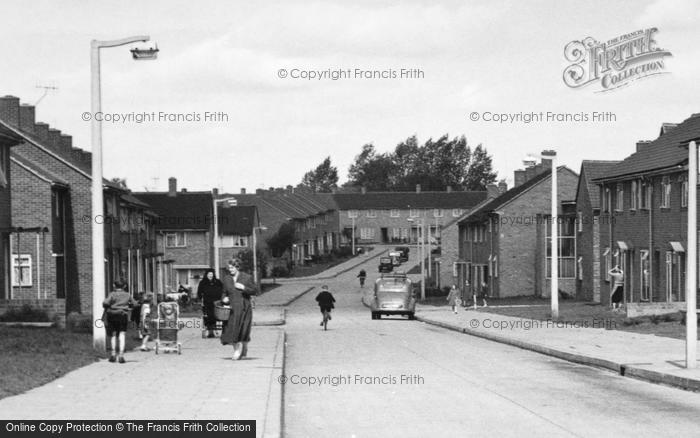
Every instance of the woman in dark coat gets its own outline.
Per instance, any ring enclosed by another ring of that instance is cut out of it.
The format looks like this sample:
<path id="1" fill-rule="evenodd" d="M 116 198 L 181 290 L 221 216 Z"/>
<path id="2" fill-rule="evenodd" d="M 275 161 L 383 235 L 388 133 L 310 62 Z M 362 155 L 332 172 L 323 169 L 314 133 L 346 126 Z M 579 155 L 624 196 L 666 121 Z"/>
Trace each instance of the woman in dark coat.
<path id="1" fill-rule="evenodd" d="M 221 341 L 223 345 L 232 344 L 234 349 L 233 359 L 237 360 L 247 355 L 247 345 L 250 340 L 252 325 L 252 308 L 251 297 L 257 294 L 257 288 L 251 276 L 239 270 L 239 261 L 229 261 L 228 266 L 229 273 L 222 278 L 223 288 L 222 300 L 224 304 L 229 304 L 231 308 L 231 313 L 228 322 L 224 328 L 221 337 Z"/>
<path id="2" fill-rule="evenodd" d="M 214 269 L 207 269 L 202 280 L 199 283 L 197 291 L 197 297 L 202 301 L 204 319 L 204 323 L 208 332 L 208 337 L 211 338 L 215 337 L 214 332 L 217 320 L 214 315 L 215 302 L 221 298 L 223 290 L 223 284 L 215 275 Z"/>

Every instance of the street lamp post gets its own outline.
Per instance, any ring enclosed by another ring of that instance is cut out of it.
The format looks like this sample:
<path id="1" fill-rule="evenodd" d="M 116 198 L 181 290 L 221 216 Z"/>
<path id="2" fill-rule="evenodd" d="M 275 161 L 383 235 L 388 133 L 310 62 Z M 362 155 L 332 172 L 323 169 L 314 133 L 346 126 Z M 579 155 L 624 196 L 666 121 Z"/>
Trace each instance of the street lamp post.
<path id="1" fill-rule="evenodd" d="M 686 368 L 691 369 L 697 368 L 697 204 L 698 160 L 698 150 L 697 139 L 686 144 L 689 150 L 688 163 L 688 210 L 687 231 L 687 257 L 686 302 Z"/>
<path id="2" fill-rule="evenodd" d="M 352 242 L 351 241 L 352 254 L 353 258 L 356 254 L 355 243 L 355 215 L 354 211 L 352 217 L 351 215 L 352 228 L 351 232 Z"/>
<path id="3" fill-rule="evenodd" d="M 258 284 L 258 280 L 257 257 L 257 249 L 256 230 L 264 231 L 268 228 L 264 226 L 259 226 L 257 227 L 253 227 L 252 231 L 253 237 L 253 264 L 254 278 L 254 282 L 257 287 Z"/>
<path id="4" fill-rule="evenodd" d="M 420 256 L 421 284 L 421 300 L 425 300 L 425 280 L 426 282 L 425 273 L 425 255 L 424 234 L 423 229 L 424 223 L 422 219 L 418 220 L 413 220 L 415 219 L 409 217 L 407 220 L 410 222 L 415 222 L 419 230 L 419 234 L 420 242 L 419 240 Z"/>
<path id="5" fill-rule="evenodd" d="M 103 216 L 103 169 L 102 146 L 102 130 L 101 117 L 97 117 L 101 110 L 100 55 L 100 49 L 121 46 L 138 42 L 145 42 L 150 40 L 150 36 L 135 36 L 118 40 L 106 41 L 91 40 L 91 127 L 92 159 L 91 169 L 92 187 L 92 249 L 93 290 L 92 308 L 94 319 L 103 312 L 102 303 L 105 297 L 105 258 L 104 227 L 96 223 L 94 219 Z M 93 349 L 102 352 L 106 351 L 105 334 L 105 329 L 93 323 Z M 132 53 L 135 59 L 153 59 L 157 50 L 141 51 L 134 49 Z"/>
<path id="6" fill-rule="evenodd" d="M 221 278 L 220 267 L 220 244 L 219 240 L 218 219 L 218 203 L 229 203 L 235 200 L 235 198 L 225 198 L 219 199 L 213 198 L 213 221 L 214 237 L 213 241 L 214 245 L 214 257 L 215 271 L 217 276 Z"/>

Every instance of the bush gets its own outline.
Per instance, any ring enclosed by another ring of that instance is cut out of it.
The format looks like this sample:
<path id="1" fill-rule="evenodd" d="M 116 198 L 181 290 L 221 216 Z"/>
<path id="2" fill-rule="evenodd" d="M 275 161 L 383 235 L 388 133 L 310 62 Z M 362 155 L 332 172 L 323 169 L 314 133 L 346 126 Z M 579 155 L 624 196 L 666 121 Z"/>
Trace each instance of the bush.
<path id="1" fill-rule="evenodd" d="M 282 266 L 276 266 L 274 267 L 273 267 L 271 272 L 271 276 L 277 278 L 284 277 L 288 277 L 289 275 L 289 271 L 286 267 Z"/>
<path id="2" fill-rule="evenodd" d="M 352 248 L 349 246 L 342 246 L 344 247 L 334 248 L 331 252 L 335 257 L 342 258 L 350 257 L 352 254 Z"/>
<path id="3" fill-rule="evenodd" d="M 11 308 L 0 316 L 0 322 L 51 322 L 47 312 L 43 309 L 36 309 L 25 303 L 21 308 Z"/>
<path id="4" fill-rule="evenodd" d="M 66 317 L 66 329 L 71 332 L 78 333 L 92 333 L 93 327 L 93 321 L 91 315 L 82 314 L 75 312 L 70 312 Z"/>

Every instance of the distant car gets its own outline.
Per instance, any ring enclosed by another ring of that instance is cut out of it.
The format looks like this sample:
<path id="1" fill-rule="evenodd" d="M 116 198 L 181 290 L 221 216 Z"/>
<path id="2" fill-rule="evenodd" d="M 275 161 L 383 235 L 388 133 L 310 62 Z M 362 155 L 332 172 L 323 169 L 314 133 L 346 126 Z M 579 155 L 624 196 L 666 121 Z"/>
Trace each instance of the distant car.
<path id="1" fill-rule="evenodd" d="M 371 315 L 373 320 L 377 319 L 381 319 L 381 315 L 405 315 L 411 320 L 415 318 L 415 311 L 416 299 L 411 281 L 404 273 L 383 275 L 375 281 L 373 299 L 371 305 Z"/>
<path id="2" fill-rule="evenodd" d="M 391 257 L 381 257 L 379 260 L 379 265 L 378 270 L 380 273 L 385 272 L 389 272 L 393 271 L 393 265 L 394 267 L 393 261 Z"/>
<path id="3" fill-rule="evenodd" d="M 401 265 L 401 257 L 402 253 L 398 251 L 390 251 L 388 255 L 392 260 L 394 266 L 397 266 Z"/>
<path id="4" fill-rule="evenodd" d="M 393 251 L 401 253 L 399 257 L 399 261 L 403 263 L 404 262 L 408 261 L 410 248 L 405 246 L 398 246 L 400 247 L 395 247 Z"/>

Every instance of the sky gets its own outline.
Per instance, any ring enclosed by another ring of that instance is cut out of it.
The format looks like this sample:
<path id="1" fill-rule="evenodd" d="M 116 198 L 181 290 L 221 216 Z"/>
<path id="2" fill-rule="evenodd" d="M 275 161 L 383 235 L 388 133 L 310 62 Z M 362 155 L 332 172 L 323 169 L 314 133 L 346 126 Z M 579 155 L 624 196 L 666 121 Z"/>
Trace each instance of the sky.
<path id="1" fill-rule="evenodd" d="M 551 148 L 557 151 L 559 162 L 578 172 L 582 159 L 621 160 L 633 152 L 637 141 L 655 139 L 663 122 L 679 122 L 700 111 L 700 4 L 695 0 L 563 1 L 282 1 L 278 2 L 182 1 L 3 1 L 4 22 L 0 30 L 0 48 L 5 60 L 0 71 L 0 95 L 13 95 L 32 105 L 43 96 L 45 86 L 54 86 L 37 105 L 37 119 L 73 137 L 74 145 L 90 151 L 90 122 L 82 119 L 90 109 L 90 40 L 115 40 L 134 35 L 149 35 L 152 42 L 101 50 L 102 112 L 128 116 L 131 121 L 103 121 L 104 176 L 125 178 L 131 190 L 166 190 L 168 177 L 177 177 L 179 186 L 194 190 L 217 188 L 230 192 L 299 184 L 304 173 L 329 156 L 339 170 L 341 183 L 347 180 L 347 170 L 364 144 L 373 143 L 379 152 L 391 151 L 401 141 L 415 134 L 421 142 L 447 134 L 466 137 L 472 147 L 482 144 L 493 157 L 494 170 L 512 186 L 513 173 L 529 155 Z M 570 89 L 561 78 L 569 63 L 563 53 L 567 43 L 589 37 L 602 42 L 646 28 L 657 28 L 654 38 L 658 46 L 673 54 L 664 58 L 664 74 L 648 77 L 604 93 L 597 84 Z M 615 114 L 610 121 L 503 123 L 483 120 L 490 113 L 558 113 L 591 115 L 595 112 Z M 156 44 L 160 50 L 156 61 L 133 62 L 128 49 Z M 418 69 L 422 74 L 414 78 L 355 77 L 356 70 L 401 74 L 401 69 Z M 338 80 L 301 78 L 303 72 L 349 70 L 352 75 Z M 136 124 L 136 115 L 146 113 L 156 117 Z M 161 117 L 200 118 L 193 121 L 167 121 Z M 221 115 L 219 120 L 203 120 L 207 112 Z"/>

